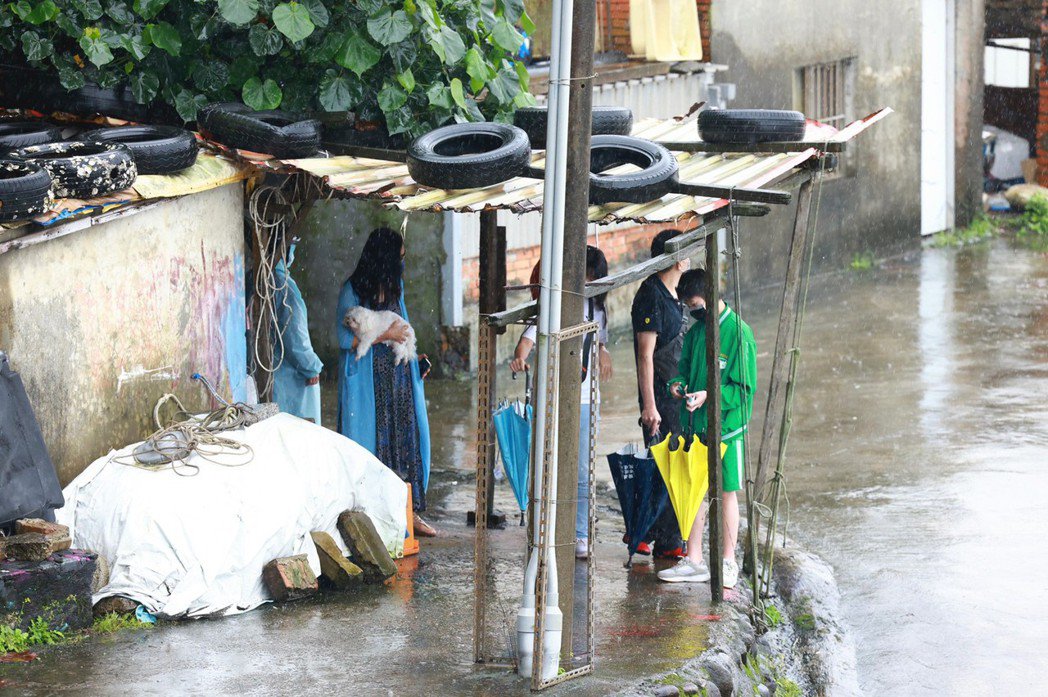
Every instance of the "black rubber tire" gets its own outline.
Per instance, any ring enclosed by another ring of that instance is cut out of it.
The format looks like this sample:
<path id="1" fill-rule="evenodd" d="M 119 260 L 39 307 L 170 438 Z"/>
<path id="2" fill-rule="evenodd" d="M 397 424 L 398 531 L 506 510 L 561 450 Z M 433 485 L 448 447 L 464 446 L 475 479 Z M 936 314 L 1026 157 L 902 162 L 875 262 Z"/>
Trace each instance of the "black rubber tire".
<path id="1" fill-rule="evenodd" d="M 61 129 L 50 123 L 42 121 L 23 121 L 0 121 L 0 152 L 5 152 L 25 147 L 59 141 L 62 137 Z"/>
<path id="2" fill-rule="evenodd" d="M 253 111 L 239 103 L 223 103 L 207 106 L 198 117 L 198 124 L 214 140 L 229 147 L 270 155 L 279 159 L 305 158 L 316 154 L 320 147 L 321 137 L 321 124 L 316 120 L 300 118 L 287 112 L 277 110 Z"/>
<path id="3" fill-rule="evenodd" d="M 714 144 L 737 144 L 750 145 L 762 142 L 791 142 L 803 140 L 805 129 L 805 117 L 801 112 L 784 110 L 734 109 L 719 110 L 709 109 L 699 113 L 698 130 L 703 141 Z"/>
<path id="4" fill-rule="evenodd" d="M 356 147 L 401 151 L 405 151 L 408 142 L 406 137 L 401 133 L 390 137 L 385 127 L 364 131 L 356 129 L 352 124 L 341 124 L 337 126 L 323 126 L 323 144 L 325 149 L 333 153 Z"/>
<path id="5" fill-rule="evenodd" d="M 611 203 L 644 203 L 658 199 L 672 192 L 678 181 L 678 162 L 665 147 L 647 140 L 629 136 L 601 135 L 592 137 L 589 199 L 591 204 L 600 205 Z M 604 170 L 624 164 L 633 164 L 641 170 L 617 175 L 601 175 Z"/>
<path id="6" fill-rule="evenodd" d="M 113 128 L 92 130 L 79 135 L 78 140 L 87 142 L 122 143 L 131 150 L 139 174 L 169 174 L 181 171 L 193 165 L 197 159 L 198 147 L 196 137 L 191 133 L 183 129 L 167 126 L 125 126 Z"/>
<path id="7" fill-rule="evenodd" d="M 633 127 L 633 114 L 629 108 L 616 106 L 594 106 L 592 110 L 591 135 L 630 135 Z M 514 115 L 514 125 L 527 132 L 532 149 L 545 149 L 546 145 L 548 118 L 548 111 L 546 106 L 519 108 Z"/>
<path id="8" fill-rule="evenodd" d="M 79 141 L 67 141 L 24 148 L 11 153 L 11 158 L 38 164 L 51 174 L 55 198 L 92 199 L 131 187 L 137 175 L 137 171 L 131 151 L 124 145 L 116 143 L 90 143 Z"/>
<path id="9" fill-rule="evenodd" d="M 90 83 L 76 90 L 68 91 L 63 88 L 53 74 L 24 66 L 7 64 L 0 67 L 0 91 L 5 107 L 30 109 L 46 113 L 58 111 L 82 115 L 92 115 L 97 114 L 139 122 L 176 124 L 183 122 L 173 108 L 158 98 L 149 105 L 138 104 L 134 99 L 130 89 L 126 84 L 110 90 Z"/>
<path id="10" fill-rule="evenodd" d="M 26 219 L 45 213 L 53 203 L 52 181 L 48 171 L 36 164 L 10 159 L 0 159 L 0 222 L 9 222 Z"/>
<path id="11" fill-rule="evenodd" d="M 462 123 L 440 127 L 416 139 L 409 144 L 406 159 L 408 170 L 415 182 L 424 186 L 442 189 L 468 189 L 492 186 L 521 175 L 530 163 L 531 150 L 526 133 L 517 127 L 498 123 Z"/>

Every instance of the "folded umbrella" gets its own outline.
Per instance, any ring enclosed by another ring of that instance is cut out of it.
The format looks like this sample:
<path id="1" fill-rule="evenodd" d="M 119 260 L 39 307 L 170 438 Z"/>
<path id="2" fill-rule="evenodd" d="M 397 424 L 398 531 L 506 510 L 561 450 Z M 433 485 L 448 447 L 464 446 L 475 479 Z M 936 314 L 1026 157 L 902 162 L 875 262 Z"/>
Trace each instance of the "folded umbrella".
<path id="1" fill-rule="evenodd" d="M 517 400 L 511 403 L 504 403 L 494 410 L 493 417 L 496 435 L 505 471 L 521 512 L 527 510 L 528 500 L 528 479 L 531 438 L 532 406 Z"/>
<path id="2" fill-rule="evenodd" d="M 638 545 L 642 543 L 668 502 L 667 491 L 658 474 L 655 462 L 648 454 L 647 449 L 635 444 L 630 444 L 607 456 L 625 524 L 630 558 L 625 565 L 629 567 Z"/>
<path id="3" fill-rule="evenodd" d="M 670 502 L 676 515 L 682 539 L 688 540 L 692 527 L 708 488 L 708 449 L 693 433 L 683 437 L 672 433 L 667 438 L 651 447 L 651 452 L 667 489 Z M 727 448 L 722 442 L 721 447 L 722 457 Z"/>

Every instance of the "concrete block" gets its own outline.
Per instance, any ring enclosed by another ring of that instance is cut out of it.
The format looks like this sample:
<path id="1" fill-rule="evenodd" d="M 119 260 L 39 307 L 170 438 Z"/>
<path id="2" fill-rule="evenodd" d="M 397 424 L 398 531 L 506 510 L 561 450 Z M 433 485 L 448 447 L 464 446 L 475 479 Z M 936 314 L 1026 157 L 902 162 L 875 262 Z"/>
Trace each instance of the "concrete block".
<path id="1" fill-rule="evenodd" d="M 323 577 L 329 581 L 340 590 L 344 590 L 362 580 L 363 570 L 344 556 L 334 540 L 328 533 L 320 531 L 313 531 L 311 535 L 319 557 Z"/>
<path id="2" fill-rule="evenodd" d="M 25 630 L 36 617 L 42 617 L 52 629 L 66 627 L 74 631 L 91 625 L 91 578 L 95 569 L 95 556 L 79 550 L 65 550 L 50 555 L 44 562 L 12 561 L 0 561 L 0 624 Z"/>
<path id="3" fill-rule="evenodd" d="M 345 544 L 350 551 L 351 559 L 363 569 L 365 581 L 371 583 L 379 583 L 395 575 L 397 568 L 369 517 L 362 511 L 347 511 L 339 515 L 338 528 Z"/>
<path id="4" fill-rule="evenodd" d="M 96 567 L 92 578 L 91 589 L 93 594 L 98 592 L 109 583 L 110 575 L 110 567 L 107 560 L 101 555 L 96 554 Z"/>
<path id="5" fill-rule="evenodd" d="M 5 553 L 7 558 L 19 561 L 39 562 L 47 559 L 56 552 L 69 549 L 72 544 L 67 530 L 64 534 L 58 533 L 47 535 L 34 532 L 19 534 L 6 538 Z"/>
<path id="6" fill-rule="evenodd" d="M 317 579 L 310 566 L 306 555 L 294 555 L 296 556 L 275 559 L 266 564 L 263 569 L 263 580 L 274 600 L 281 601 L 295 600 L 308 596 L 317 591 L 319 587 Z"/>

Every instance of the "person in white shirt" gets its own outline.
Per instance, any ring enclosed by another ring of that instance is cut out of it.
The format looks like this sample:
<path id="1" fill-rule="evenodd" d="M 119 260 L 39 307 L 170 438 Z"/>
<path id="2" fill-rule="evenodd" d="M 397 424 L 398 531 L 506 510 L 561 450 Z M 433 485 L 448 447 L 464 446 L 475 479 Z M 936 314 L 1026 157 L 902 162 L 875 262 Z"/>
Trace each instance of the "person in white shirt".
<path id="1" fill-rule="evenodd" d="M 589 513 L 589 426 L 591 410 L 595 410 L 595 417 L 598 424 L 600 399 L 599 382 L 609 380 L 612 374 L 611 355 L 607 348 L 608 332 L 608 321 L 605 305 L 606 293 L 585 300 L 584 321 L 597 323 L 599 327 L 596 337 L 587 334 L 582 353 L 583 359 L 581 393 L 580 424 L 576 528 L 576 559 L 588 559 Z M 518 342 L 510 366 L 515 373 L 524 371 L 530 354 L 535 344 L 537 331 L 535 326 L 530 326 L 523 333 Z M 588 283 L 608 275 L 607 257 L 595 246 L 587 246 L 587 264 L 586 275 Z M 589 366 L 593 339 L 598 342 L 598 364 L 596 372 Z M 595 372 L 600 376 L 594 405 L 590 403 L 591 384 Z M 532 273 L 532 284 L 536 284 L 537 274 Z M 537 297 L 537 291 L 532 294 Z"/>

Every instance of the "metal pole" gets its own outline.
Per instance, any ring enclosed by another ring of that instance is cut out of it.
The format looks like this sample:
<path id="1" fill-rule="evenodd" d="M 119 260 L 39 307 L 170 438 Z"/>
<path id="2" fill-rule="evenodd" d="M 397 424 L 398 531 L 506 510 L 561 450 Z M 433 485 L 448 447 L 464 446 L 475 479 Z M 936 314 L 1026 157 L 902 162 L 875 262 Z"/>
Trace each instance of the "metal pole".
<path id="1" fill-rule="evenodd" d="M 592 97 L 593 51 L 597 0 L 584 0 L 576 3 L 573 21 L 567 130 L 566 181 L 572 184 L 565 189 L 562 277 L 561 326 L 566 328 L 583 322 L 586 262 Z M 582 341 L 580 337 L 564 341 L 561 346 L 559 435 L 558 440 L 557 499 L 556 550 L 558 574 L 559 603 L 564 619 L 561 654 L 565 659 L 572 655 L 575 565 L 574 552 L 578 481 L 578 460 L 580 432 L 580 372 Z M 596 365 L 589 365 L 589 370 L 596 377 Z"/>
<path id="2" fill-rule="evenodd" d="M 706 325 L 707 396 L 706 400 L 709 485 L 709 549 L 712 601 L 717 602 L 723 601 L 721 493 L 722 489 L 722 478 L 720 445 L 721 441 L 721 404 L 719 308 L 720 296 L 720 271 L 718 234 L 708 236 L 706 243 L 706 272 L 708 276 L 709 290 Z"/>
<path id="3" fill-rule="evenodd" d="M 789 353 L 794 337 L 795 320 L 800 301 L 801 275 L 806 260 L 805 255 L 808 233 L 808 220 L 814 185 L 813 179 L 809 178 L 802 183 L 798 194 L 794 228 L 789 252 L 770 380 L 754 481 L 754 496 L 761 499 L 768 469 L 774 456 L 785 403 L 785 387 L 789 377 L 790 358 Z"/>

